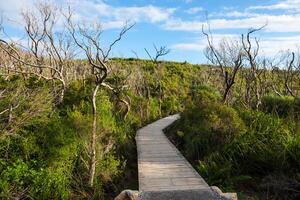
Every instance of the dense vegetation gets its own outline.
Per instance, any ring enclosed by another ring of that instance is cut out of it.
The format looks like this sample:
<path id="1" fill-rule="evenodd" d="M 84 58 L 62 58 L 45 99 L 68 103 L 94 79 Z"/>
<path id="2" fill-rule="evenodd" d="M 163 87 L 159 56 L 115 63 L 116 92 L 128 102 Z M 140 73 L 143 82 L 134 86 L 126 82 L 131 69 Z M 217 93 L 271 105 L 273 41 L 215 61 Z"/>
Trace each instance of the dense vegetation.
<path id="1" fill-rule="evenodd" d="M 154 56 L 145 48 L 150 60 L 111 58 L 112 49 L 134 25 L 125 24 L 114 40 L 105 42 L 109 46 L 103 46 L 102 29 L 98 22 L 83 25 L 74 19 L 72 10 L 60 11 L 47 3 L 38 5 L 34 11 L 27 11 L 22 14 L 27 45 L 18 42 L 6 41 L 6 33 L 0 23 L 0 199 L 111 199 L 124 189 L 137 189 L 137 168 L 134 136 L 137 129 L 152 121 L 168 115 L 180 112 L 182 117 L 169 131 L 169 136 L 210 185 L 217 185 L 225 191 L 237 191 L 243 197 L 270 199 L 300 199 L 300 101 L 299 97 L 300 57 L 293 52 L 283 52 L 281 57 L 272 59 L 259 56 L 259 40 L 251 36 L 263 28 L 251 29 L 238 40 L 222 40 L 218 46 L 213 45 L 211 32 L 203 30 L 209 44 L 204 54 L 213 65 L 209 66 L 160 61 L 161 57 L 169 53 L 167 48 L 154 46 Z M 64 28 L 59 26 L 63 22 Z"/>
<path id="2" fill-rule="evenodd" d="M 299 199 L 300 177 L 300 151 L 299 112 L 299 101 L 297 98 L 287 97 L 265 96 L 262 101 L 262 105 L 259 111 L 244 108 L 236 105 L 232 107 L 220 103 L 220 95 L 215 91 L 207 87 L 200 87 L 195 98 L 195 103 L 186 109 L 182 114 L 182 118 L 172 126 L 169 132 L 170 137 L 181 150 L 210 185 L 216 185 L 227 191 L 238 191 L 241 199 L 248 197 L 263 199 Z"/>
<path id="3" fill-rule="evenodd" d="M 156 79 L 157 67 L 152 61 L 131 59 L 112 59 L 111 65 L 119 68 L 120 73 L 112 75 L 109 81 L 114 84 L 124 78 L 122 71 L 132 71 L 126 81 L 128 85 L 126 92 L 130 101 L 130 111 L 126 115 L 126 108 L 119 101 L 116 95 L 103 88 L 99 91 L 97 103 L 98 112 L 98 144 L 99 156 L 94 187 L 88 187 L 86 183 L 88 175 L 87 164 L 87 145 L 92 127 L 91 95 L 93 88 L 93 77 L 71 81 L 68 85 L 63 102 L 56 107 L 55 103 L 56 93 L 52 90 L 55 83 L 32 77 L 24 77 L 13 75 L 1 80 L 1 111 L 13 106 L 12 116 L 6 111 L 1 118 L 1 140 L 0 185 L 2 198 L 21 197 L 28 197 L 36 199 L 61 198 L 111 198 L 125 188 L 137 189 L 137 174 L 136 153 L 134 139 L 136 129 L 163 116 L 180 112 L 182 117 L 170 130 L 171 138 L 210 185 L 216 185 L 227 191 L 239 191 L 241 195 L 275 198 L 297 199 L 299 187 L 300 152 L 299 113 L 299 98 L 284 96 L 264 95 L 260 110 L 245 109 L 238 100 L 230 106 L 221 103 L 221 94 L 207 84 L 218 85 L 218 77 L 210 77 L 211 67 L 171 62 L 160 62 L 160 71 L 163 75 L 161 80 L 163 93 L 161 109 L 159 104 L 158 89 Z"/>
<path id="4" fill-rule="evenodd" d="M 0 91 L 3 91 L 1 98 L 0 110 L 6 110 L 12 106 L 12 112 L 7 111 L 1 115 L 0 166 L 0 198 L 24 198 L 43 199 L 96 198 L 107 199 L 113 197 L 125 188 L 137 189 L 137 174 L 136 154 L 134 138 L 136 129 L 160 117 L 179 112 L 185 107 L 190 89 L 200 80 L 202 68 L 191 64 L 166 62 L 160 63 L 163 75 L 162 84 L 163 93 L 161 109 L 161 116 L 157 94 L 158 90 L 155 76 L 156 66 L 152 61 L 129 59 L 130 60 L 116 59 L 110 63 L 123 69 L 132 71 L 128 79 L 128 87 L 126 94 L 131 101 L 130 110 L 125 117 L 126 108 L 118 100 L 115 95 L 104 88 L 100 89 L 97 100 L 98 116 L 98 131 L 97 148 L 99 152 L 97 166 L 95 184 L 93 188 L 86 185 L 88 175 L 87 162 L 87 145 L 92 127 L 92 119 L 91 96 L 94 82 L 92 77 L 85 80 L 72 80 L 68 85 L 63 102 L 59 106 L 54 105 L 56 94 L 53 87 L 55 83 L 32 77 L 25 77 L 14 75 L 1 79 Z M 122 78 L 122 73 L 109 77 L 112 84 Z"/>
<path id="5" fill-rule="evenodd" d="M 126 115 L 126 109 L 115 95 L 102 87 L 98 95 L 97 106 L 99 110 L 98 119 L 98 135 L 99 161 L 97 162 L 96 183 L 94 187 L 86 186 L 87 177 L 86 150 L 92 126 L 91 94 L 93 87 L 93 77 L 71 81 L 68 85 L 63 102 L 57 107 L 54 103 L 57 94 L 52 90 L 55 83 L 36 78 L 13 75 L 1 80 L 1 111 L 13 106 L 12 116 L 6 111 L 1 118 L 1 173 L 0 178 L 1 198 L 18 197 L 30 197 L 35 199 L 60 198 L 89 198 L 94 197 L 106 199 L 114 196 L 125 188 L 137 189 L 136 153 L 134 139 L 136 129 L 163 116 L 183 111 L 182 117 L 170 131 L 172 139 L 210 185 L 216 185 L 227 191 L 240 191 L 242 195 L 257 196 L 263 199 L 267 196 L 279 199 L 285 196 L 290 199 L 298 197 L 300 160 L 299 105 L 298 97 L 266 95 L 262 98 L 260 110 L 245 109 L 239 102 L 239 98 L 229 106 L 222 103 L 220 93 L 208 85 L 219 85 L 217 76 L 210 77 L 212 67 L 170 62 L 160 62 L 160 71 L 163 75 L 161 81 L 163 94 L 161 109 L 159 103 L 157 81 L 157 66 L 151 61 L 131 59 L 112 59 L 111 66 L 118 67 L 119 73 L 111 76 L 109 82 L 114 85 L 124 77 L 122 70 L 132 72 L 126 81 L 128 85 L 126 93 L 130 99 L 130 111 Z M 233 96 L 241 94 L 233 92 Z"/>

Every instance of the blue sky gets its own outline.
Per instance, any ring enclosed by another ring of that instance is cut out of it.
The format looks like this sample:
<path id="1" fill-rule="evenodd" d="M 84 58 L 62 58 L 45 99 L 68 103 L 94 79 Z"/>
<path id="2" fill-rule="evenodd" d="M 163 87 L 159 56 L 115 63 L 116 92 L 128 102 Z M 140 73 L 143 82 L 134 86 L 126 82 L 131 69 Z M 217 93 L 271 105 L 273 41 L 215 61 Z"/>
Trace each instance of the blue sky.
<path id="1" fill-rule="evenodd" d="M 153 50 L 153 44 L 167 46 L 172 50 L 164 59 L 168 60 L 185 61 L 196 63 L 207 63 L 202 51 L 206 45 L 205 39 L 201 32 L 201 27 L 206 21 L 206 15 L 210 23 L 214 38 L 215 43 L 224 38 L 233 38 L 238 37 L 252 27 L 258 27 L 267 23 L 267 27 L 256 35 L 260 39 L 261 47 L 261 55 L 274 56 L 279 50 L 295 50 L 300 45 L 300 0 L 185 0 L 93 0 L 52 0 L 53 4 L 65 8 L 68 2 L 76 12 L 76 16 L 81 21 L 98 20 L 102 23 L 105 30 L 103 38 L 104 44 L 113 39 L 126 20 L 137 23 L 134 27 L 124 38 L 113 51 L 113 56 L 131 57 L 135 57 L 132 51 L 137 52 L 140 58 L 147 58 L 144 48 Z M 2 12 L 4 17 L 4 27 L 12 38 L 22 38 L 22 27 L 17 23 L 21 20 L 18 16 L 22 9 L 32 8 L 36 1 L 34 0 L 0 0 L 0 12 Z"/>

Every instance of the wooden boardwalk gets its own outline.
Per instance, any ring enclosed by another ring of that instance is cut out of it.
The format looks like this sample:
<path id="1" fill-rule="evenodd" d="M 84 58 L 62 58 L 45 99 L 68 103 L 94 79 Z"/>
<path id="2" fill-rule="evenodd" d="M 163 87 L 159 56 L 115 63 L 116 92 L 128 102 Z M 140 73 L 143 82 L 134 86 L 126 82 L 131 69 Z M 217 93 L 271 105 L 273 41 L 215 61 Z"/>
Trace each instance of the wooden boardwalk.
<path id="1" fill-rule="evenodd" d="M 168 117 L 161 119 L 138 130 L 136 138 L 137 145 L 138 159 L 139 191 L 147 192 L 172 191 L 196 190 L 207 191 L 211 191 L 210 188 L 200 175 L 199 175 L 164 134 L 162 130 L 179 118 L 179 115 L 173 115 Z"/>

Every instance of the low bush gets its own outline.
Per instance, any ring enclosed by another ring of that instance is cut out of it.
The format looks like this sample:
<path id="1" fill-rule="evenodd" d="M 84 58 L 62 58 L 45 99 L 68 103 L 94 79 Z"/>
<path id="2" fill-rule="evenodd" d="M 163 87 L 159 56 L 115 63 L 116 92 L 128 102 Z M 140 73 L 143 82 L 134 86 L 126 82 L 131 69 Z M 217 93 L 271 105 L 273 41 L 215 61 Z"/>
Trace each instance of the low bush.
<path id="1" fill-rule="evenodd" d="M 296 119 L 288 116 L 294 115 L 296 102 L 293 98 L 287 97 L 282 98 L 276 97 L 264 97 L 262 109 L 265 112 L 241 109 L 237 110 L 219 103 L 218 95 L 208 88 L 200 87 L 196 94 L 192 97 L 196 99 L 192 105 L 182 113 L 181 118 L 169 131 L 172 139 L 210 185 L 216 185 L 220 187 L 225 191 L 241 191 L 248 190 L 255 191 L 257 198 L 265 199 L 267 195 L 273 199 L 297 199 L 298 191 L 300 187 L 300 153 L 300 145 L 299 140 L 300 136 L 299 125 Z"/>
<path id="2" fill-rule="evenodd" d="M 184 150 L 189 158 L 196 160 L 201 158 L 211 152 L 216 151 L 232 140 L 233 137 L 242 133 L 244 129 L 244 125 L 242 121 L 239 117 L 237 112 L 233 109 L 218 102 L 218 95 L 214 93 L 209 89 L 205 88 L 201 88 L 195 98 L 197 98 L 196 102 L 188 109 L 182 113 L 182 117 L 177 123 L 177 131 L 179 131 L 181 136 L 183 140 Z"/>
<path id="3" fill-rule="evenodd" d="M 51 199 L 68 199 L 70 195 L 70 191 L 69 187 L 70 177 L 68 173 L 69 169 L 63 166 L 54 170 L 41 168 L 37 170 L 32 166 L 20 160 L 17 160 L 13 163 L 9 165 L 5 164 L 2 159 L 0 168 L 2 169 L 0 176 L 0 197 L 4 199 L 9 199 L 13 198 L 22 199 L 27 196 L 32 197 L 35 199 L 47 199 L 51 196 Z"/>
<path id="4" fill-rule="evenodd" d="M 294 98 L 290 96 L 282 96 L 284 97 L 269 95 L 268 96 L 264 96 L 262 99 L 261 110 L 267 113 L 270 113 L 275 114 L 281 117 L 286 117 L 294 114 Z"/>
<path id="5" fill-rule="evenodd" d="M 226 189 L 239 187 L 246 183 L 251 185 L 257 190 L 261 190 L 262 195 L 266 193 L 264 186 L 267 177 L 273 177 L 272 181 L 277 181 L 283 184 L 277 179 L 279 174 L 286 179 L 292 181 L 296 181 L 295 185 L 286 185 L 279 189 L 272 191 L 271 195 L 276 195 L 280 192 L 282 197 L 287 195 L 294 199 L 296 193 L 289 190 L 296 190 L 300 185 L 299 178 L 297 182 L 300 166 L 298 162 L 300 159 L 298 151 L 300 147 L 299 142 L 299 135 L 292 133 L 292 127 L 288 127 L 283 120 L 268 114 L 251 111 L 245 111 L 240 114 L 247 127 L 247 131 L 244 133 L 235 137 L 231 142 L 224 146 L 221 150 L 206 157 L 199 161 L 198 168 L 201 174 L 207 179 L 210 184 L 217 184 Z M 276 184 L 270 182 L 267 184 Z"/>

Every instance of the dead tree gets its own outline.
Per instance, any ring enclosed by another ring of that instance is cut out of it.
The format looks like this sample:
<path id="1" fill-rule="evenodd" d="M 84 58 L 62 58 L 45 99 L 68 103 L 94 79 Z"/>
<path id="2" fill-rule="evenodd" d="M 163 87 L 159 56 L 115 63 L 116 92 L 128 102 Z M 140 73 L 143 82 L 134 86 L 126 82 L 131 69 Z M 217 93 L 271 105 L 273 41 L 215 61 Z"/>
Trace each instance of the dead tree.
<path id="1" fill-rule="evenodd" d="M 292 90 L 291 86 L 292 86 L 294 74 L 293 71 L 295 59 L 295 54 L 293 51 L 291 54 L 291 58 L 288 62 L 287 60 L 287 65 L 286 69 L 283 69 L 284 82 L 284 86 L 287 92 L 285 92 L 292 96 L 295 97 L 295 95 L 293 91 Z M 287 57 L 289 57 L 288 55 Z"/>
<path id="2" fill-rule="evenodd" d="M 162 116 L 162 112 L 161 109 L 162 105 L 163 91 L 161 82 L 163 77 L 163 70 L 160 66 L 159 58 L 160 58 L 170 53 L 170 48 L 169 50 L 166 46 L 162 46 L 158 48 L 157 47 L 155 44 L 153 44 L 155 52 L 155 54 L 153 57 L 145 47 L 145 51 L 149 57 L 151 61 L 155 64 L 156 68 L 157 75 L 156 73 L 155 77 L 157 78 L 158 98 L 159 102 L 159 115 Z"/>
<path id="3" fill-rule="evenodd" d="M 261 93 L 262 96 L 268 94 L 271 90 L 272 92 L 272 81 L 270 77 L 271 76 L 271 72 L 269 62 L 270 59 L 266 57 L 265 57 L 260 61 L 261 65 L 260 72 L 260 76 L 258 77 L 259 83 L 261 90 L 260 89 Z"/>
<path id="4" fill-rule="evenodd" d="M 213 38 L 209 28 L 209 32 L 204 31 L 204 27 L 202 27 L 202 32 L 205 36 L 208 44 L 205 54 L 207 58 L 211 63 L 219 68 L 221 78 L 223 83 L 222 102 L 226 103 L 230 91 L 235 82 L 236 75 L 243 65 L 243 53 L 242 48 L 238 41 L 232 41 L 224 40 L 220 42 L 218 48 L 214 46 L 213 42 Z"/>
<path id="5" fill-rule="evenodd" d="M 250 70 L 249 68 L 249 72 L 245 77 L 246 82 L 245 95 L 245 100 L 247 107 L 250 107 L 251 99 L 251 90 L 252 84 L 253 84 L 256 101 L 256 102 L 255 106 L 257 110 L 261 103 L 260 87 L 259 89 L 258 79 L 260 74 L 259 69 L 258 55 L 260 48 L 259 41 L 255 36 L 254 40 L 255 44 L 254 45 L 251 39 L 251 35 L 263 29 L 266 25 L 265 25 L 261 27 L 256 29 L 251 29 L 247 32 L 246 37 L 243 33 L 242 36 L 242 43 L 245 56 L 245 57 L 249 64 Z"/>
<path id="6" fill-rule="evenodd" d="M 55 30 L 55 26 L 57 22 L 57 18 L 59 15 L 57 9 L 47 4 L 39 4 L 37 7 L 38 14 L 34 14 L 34 12 L 23 12 L 22 14 L 24 21 L 24 28 L 27 40 L 27 44 L 23 44 L 19 42 L 8 41 L 0 38 L 0 48 L 5 52 L 16 62 L 23 67 L 17 67 L 15 66 L 9 70 L 18 74 L 35 76 L 47 80 L 58 80 L 61 86 L 58 97 L 57 104 L 62 102 L 66 88 L 66 72 L 65 65 L 73 56 L 72 44 L 64 29 L 58 33 Z"/>
<path id="7" fill-rule="evenodd" d="M 285 94 L 291 95 L 291 96 L 295 97 L 297 96 L 297 92 L 294 89 L 294 85 L 296 81 L 300 74 L 299 63 L 299 55 L 296 55 L 295 52 L 293 52 L 287 51 L 287 52 L 283 54 L 283 60 L 285 60 L 285 62 L 284 66 L 285 66 L 282 71 L 284 80 Z"/>
<path id="8" fill-rule="evenodd" d="M 118 63 L 111 62 L 110 81 L 110 86 L 108 83 L 104 83 L 100 86 L 102 86 L 112 92 L 115 98 L 118 105 L 122 104 L 123 105 L 125 106 L 125 111 L 123 112 L 123 116 L 125 119 L 130 111 L 131 98 L 126 94 L 127 89 L 128 89 L 130 84 L 128 84 L 128 82 L 132 73 L 132 69 L 124 69 L 118 66 Z"/>
<path id="9" fill-rule="evenodd" d="M 285 95 L 289 95 L 295 97 L 297 97 L 298 93 L 296 87 L 298 77 L 299 79 L 300 72 L 299 53 L 295 52 L 287 51 L 283 52 L 280 52 L 281 56 L 279 55 L 278 54 L 276 60 L 274 57 L 274 61 L 270 63 L 272 75 L 274 92 L 279 95 L 281 96 Z"/>
<path id="10" fill-rule="evenodd" d="M 10 75 L 12 75 L 10 71 L 10 70 L 14 64 L 13 60 L 10 57 L 5 51 L 4 52 L 0 46 L 0 77 L 4 78 L 6 80 L 8 79 Z M 0 45 L 2 45 L 1 43 Z"/>
<path id="11" fill-rule="evenodd" d="M 278 96 L 283 96 L 281 89 L 283 81 L 282 72 L 280 68 L 280 66 L 282 66 L 283 61 L 281 56 L 279 54 L 277 55 L 276 55 L 272 58 L 268 58 L 267 60 L 267 64 L 270 75 L 267 80 L 269 79 L 270 83 L 269 82 L 272 92 L 273 92 Z"/>
<path id="12" fill-rule="evenodd" d="M 69 8 L 68 14 L 66 15 L 67 21 L 67 25 L 70 33 L 73 39 L 76 44 L 84 53 L 87 59 L 93 75 L 95 79 L 95 86 L 92 93 L 92 105 L 93 123 L 91 137 L 90 139 L 88 171 L 89 175 L 88 182 L 91 187 L 93 186 L 95 174 L 97 158 L 96 150 L 97 136 L 97 108 L 96 104 L 98 91 L 101 86 L 109 89 L 110 90 L 114 91 L 114 87 L 110 86 L 107 82 L 105 82 L 110 72 L 109 63 L 109 58 L 112 48 L 121 40 L 125 33 L 131 29 L 134 25 L 128 25 L 126 24 L 120 32 L 117 38 L 108 46 L 107 50 L 100 44 L 100 40 L 102 37 L 102 29 L 100 24 L 95 24 L 94 26 L 86 27 L 74 24 L 72 18 L 72 13 Z"/>
<path id="13" fill-rule="evenodd" d="M 155 54 L 153 57 L 145 47 L 145 51 L 149 57 L 151 61 L 155 62 L 153 63 L 158 63 L 159 58 L 164 56 L 170 53 L 170 49 L 169 49 L 165 46 L 160 46 L 162 47 L 158 48 L 157 47 L 154 43 L 153 45 L 155 50 Z"/>

